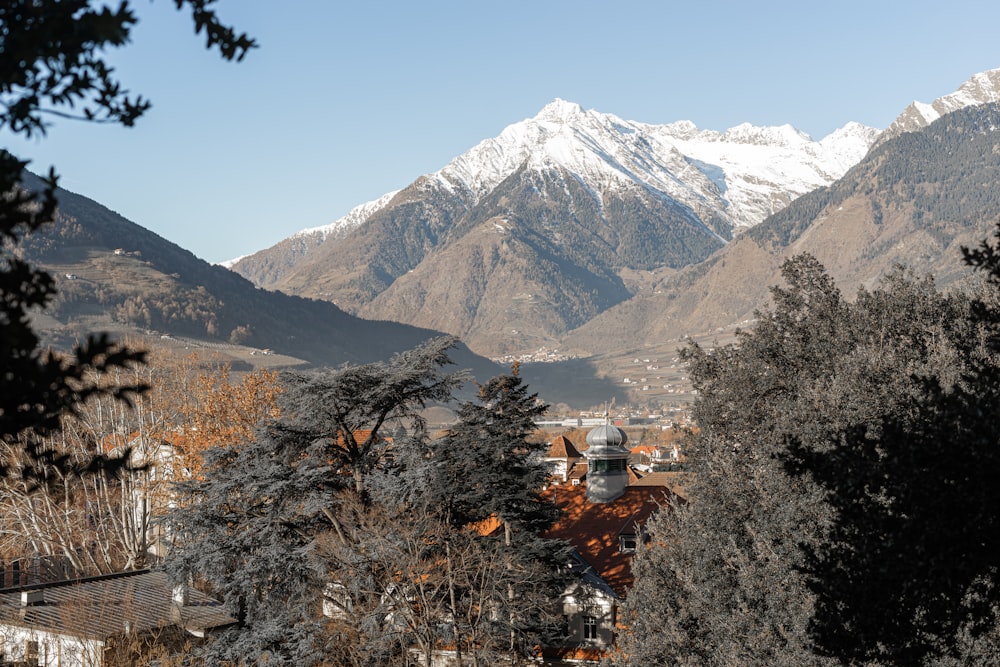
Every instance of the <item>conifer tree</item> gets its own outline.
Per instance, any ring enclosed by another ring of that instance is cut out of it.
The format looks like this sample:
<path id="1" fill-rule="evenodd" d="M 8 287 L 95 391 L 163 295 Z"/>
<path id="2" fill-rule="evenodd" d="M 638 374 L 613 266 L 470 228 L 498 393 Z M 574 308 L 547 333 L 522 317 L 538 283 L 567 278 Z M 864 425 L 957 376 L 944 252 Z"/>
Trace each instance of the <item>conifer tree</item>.
<path id="1" fill-rule="evenodd" d="M 463 402 L 458 412 L 459 421 L 444 438 L 427 444 L 427 465 L 422 468 L 428 497 L 455 530 L 479 529 L 497 521 L 498 531 L 480 537 L 477 553 L 480 559 L 465 560 L 465 568 L 455 576 L 467 584 L 453 586 L 455 616 L 467 622 L 456 627 L 459 641 L 466 638 L 473 661 L 485 660 L 481 665 L 502 659 L 512 665 L 530 656 L 538 643 L 550 643 L 560 631 L 558 601 L 567 584 L 565 566 L 569 561 L 568 546 L 540 535 L 557 517 L 556 507 L 541 496 L 550 471 L 544 461 L 545 442 L 534 437 L 535 421 L 548 407 L 529 391 L 515 363 L 509 374 L 498 375 L 479 387 L 478 400 Z M 489 613 L 473 616 L 468 612 L 484 607 Z M 449 553 L 448 567 L 460 569 Z M 488 570 L 492 575 L 486 578 L 471 576 Z"/>
<path id="2" fill-rule="evenodd" d="M 353 597 L 346 625 L 355 639 L 379 660 L 373 664 L 389 664 L 391 654 L 400 659 L 405 637 L 389 631 L 400 615 L 383 603 L 407 587 L 393 568 L 376 568 L 376 562 L 386 563 L 420 542 L 409 530 L 378 543 L 365 530 L 379 524 L 378 507 L 368 488 L 368 479 L 386 452 L 384 434 L 401 421 L 420 434 L 423 430 L 418 410 L 433 401 L 446 400 L 465 377 L 462 372 L 443 372 L 454 338 L 441 337 L 395 356 L 392 360 L 322 372 L 283 374 L 284 390 L 279 397 L 281 416 L 258 431 L 255 441 L 206 450 L 202 479 L 181 485 L 184 504 L 172 517 L 179 542 L 166 567 L 178 581 L 193 576 L 223 600 L 240 622 L 210 645 L 208 657 L 215 661 L 229 660 L 303 665 L 316 664 L 333 643 L 344 639 L 344 632 L 333 632 L 321 613 L 328 585 L 341 583 Z"/>

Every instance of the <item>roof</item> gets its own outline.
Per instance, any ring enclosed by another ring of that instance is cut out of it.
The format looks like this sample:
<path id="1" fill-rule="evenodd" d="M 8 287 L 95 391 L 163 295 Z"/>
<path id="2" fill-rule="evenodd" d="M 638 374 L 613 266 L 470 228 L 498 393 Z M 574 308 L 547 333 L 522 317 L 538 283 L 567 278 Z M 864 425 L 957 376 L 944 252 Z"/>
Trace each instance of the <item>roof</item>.
<path id="1" fill-rule="evenodd" d="M 188 589 L 186 603 L 180 606 L 173 601 L 173 588 L 165 572 L 143 570 L 47 584 L 40 584 L 0 590 L 0 624 L 28 628 L 87 639 L 103 640 L 129 632 L 141 632 L 168 626 L 179 626 L 194 633 L 235 623 L 236 619 L 229 616 L 220 602 L 194 589 Z M 22 595 L 25 591 L 44 596 L 44 603 L 22 606 Z"/>
<path id="2" fill-rule="evenodd" d="M 622 534 L 636 534 L 639 528 L 657 508 L 667 505 L 671 491 L 660 485 L 628 486 L 620 497 L 605 503 L 595 503 L 587 501 L 585 485 L 551 487 L 547 492 L 561 511 L 561 518 L 545 533 L 546 537 L 564 539 L 571 543 L 578 553 L 613 590 L 619 597 L 624 597 L 633 582 L 631 567 L 631 554 L 620 550 L 618 537 Z"/>
<path id="3" fill-rule="evenodd" d="M 470 527 L 475 533 L 482 537 L 493 535 L 498 533 L 503 524 L 503 522 L 495 515 L 491 515 L 485 519 L 471 524 Z"/>
<path id="4" fill-rule="evenodd" d="M 566 459 L 573 458 L 583 458 L 582 455 L 568 438 L 564 435 L 558 435 L 552 442 L 548 451 L 547 458 L 551 459 L 556 458 Z"/>
<path id="5" fill-rule="evenodd" d="M 588 463 L 584 461 L 576 463 L 568 473 L 566 478 L 569 480 L 577 479 L 581 480 L 585 479 L 588 471 Z"/>
<path id="6" fill-rule="evenodd" d="M 609 455 L 625 455 L 629 453 L 626 445 L 628 441 L 627 434 L 621 429 L 611 424 L 607 424 L 593 428 L 586 436 L 586 441 L 589 446 L 586 455 L 587 459 Z"/>
<path id="7" fill-rule="evenodd" d="M 638 445 L 630 448 L 630 452 L 633 454 L 637 454 L 651 456 L 651 457 L 659 454 L 659 448 L 655 445 Z"/>
<path id="8" fill-rule="evenodd" d="M 686 487 L 694 480 L 694 473 L 684 472 L 655 471 L 646 474 L 634 482 L 630 481 L 630 485 L 643 486 L 656 486 L 665 487 L 671 491 L 674 495 L 686 499 L 688 494 Z"/>
<path id="9" fill-rule="evenodd" d="M 542 652 L 547 665 L 566 665 L 597 664 L 607 656 L 607 649 L 589 646 L 575 646 L 573 647 L 545 647 Z"/>
<path id="10" fill-rule="evenodd" d="M 634 485 L 640 482 L 644 477 L 641 473 L 631 466 L 627 466 L 628 482 L 628 486 Z"/>

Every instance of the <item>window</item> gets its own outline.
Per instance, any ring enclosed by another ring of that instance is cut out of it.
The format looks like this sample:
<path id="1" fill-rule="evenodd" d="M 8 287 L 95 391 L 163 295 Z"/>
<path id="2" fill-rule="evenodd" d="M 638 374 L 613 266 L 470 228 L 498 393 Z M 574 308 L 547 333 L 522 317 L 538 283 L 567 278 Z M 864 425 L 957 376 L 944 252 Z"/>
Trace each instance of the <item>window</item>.
<path id="1" fill-rule="evenodd" d="M 597 641 L 597 617 L 586 615 L 583 618 L 583 637 L 585 641 Z"/>
<path id="2" fill-rule="evenodd" d="M 26 640 L 25 647 L 25 663 L 30 667 L 37 667 L 39 654 L 39 645 L 37 641 L 30 640 Z"/>
<path id="3" fill-rule="evenodd" d="M 637 547 L 637 536 L 634 534 L 621 534 L 619 537 L 619 547 L 621 552 L 634 552 Z"/>
<path id="4" fill-rule="evenodd" d="M 627 467 L 627 460 L 623 458 L 621 459 L 591 459 L 589 462 L 589 471 L 594 472 L 606 472 L 625 471 Z"/>

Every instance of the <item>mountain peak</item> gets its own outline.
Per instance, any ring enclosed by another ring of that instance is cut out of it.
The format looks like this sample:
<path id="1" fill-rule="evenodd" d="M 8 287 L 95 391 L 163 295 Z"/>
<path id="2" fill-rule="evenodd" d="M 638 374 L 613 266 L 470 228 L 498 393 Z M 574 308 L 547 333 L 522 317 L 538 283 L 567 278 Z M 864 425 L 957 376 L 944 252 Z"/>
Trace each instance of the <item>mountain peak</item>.
<path id="1" fill-rule="evenodd" d="M 811 142 L 811 137 L 788 124 L 777 126 L 768 126 L 762 127 L 754 126 L 749 123 L 743 123 L 727 130 L 722 135 L 722 140 L 735 143 L 758 144 L 765 144 L 775 146 L 789 147 Z"/>
<path id="2" fill-rule="evenodd" d="M 1000 67 L 975 74 L 952 93 L 938 98 L 931 103 L 914 101 L 899 115 L 879 139 L 879 142 L 903 133 L 915 131 L 925 127 L 947 113 L 971 106 L 1000 101 Z"/>
<path id="3" fill-rule="evenodd" d="M 563 122 L 579 116 L 584 113 L 582 107 L 576 103 L 563 100 L 559 98 L 555 98 L 554 100 L 543 107 L 539 113 L 535 116 L 535 120 Z"/>

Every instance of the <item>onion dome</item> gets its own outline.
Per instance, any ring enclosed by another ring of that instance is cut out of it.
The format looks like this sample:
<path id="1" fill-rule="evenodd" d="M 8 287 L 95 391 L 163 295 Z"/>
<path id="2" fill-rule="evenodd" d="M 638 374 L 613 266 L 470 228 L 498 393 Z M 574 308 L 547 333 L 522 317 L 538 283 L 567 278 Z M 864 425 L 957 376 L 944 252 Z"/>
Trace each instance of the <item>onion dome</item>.
<path id="1" fill-rule="evenodd" d="M 623 450 L 626 455 L 629 451 L 623 447 L 628 440 L 627 436 L 623 430 L 609 423 L 596 427 L 588 433 L 586 440 L 591 449 Z M 590 450 L 588 450 L 588 459 L 589 455 Z"/>
<path id="2" fill-rule="evenodd" d="M 589 501 L 600 503 L 608 502 L 622 495 L 628 483 L 627 461 L 630 451 L 624 446 L 627 441 L 627 436 L 624 431 L 610 423 L 591 429 L 586 438 L 589 448 L 584 454 L 588 461 L 587 486 L 587 497 Z"/>

